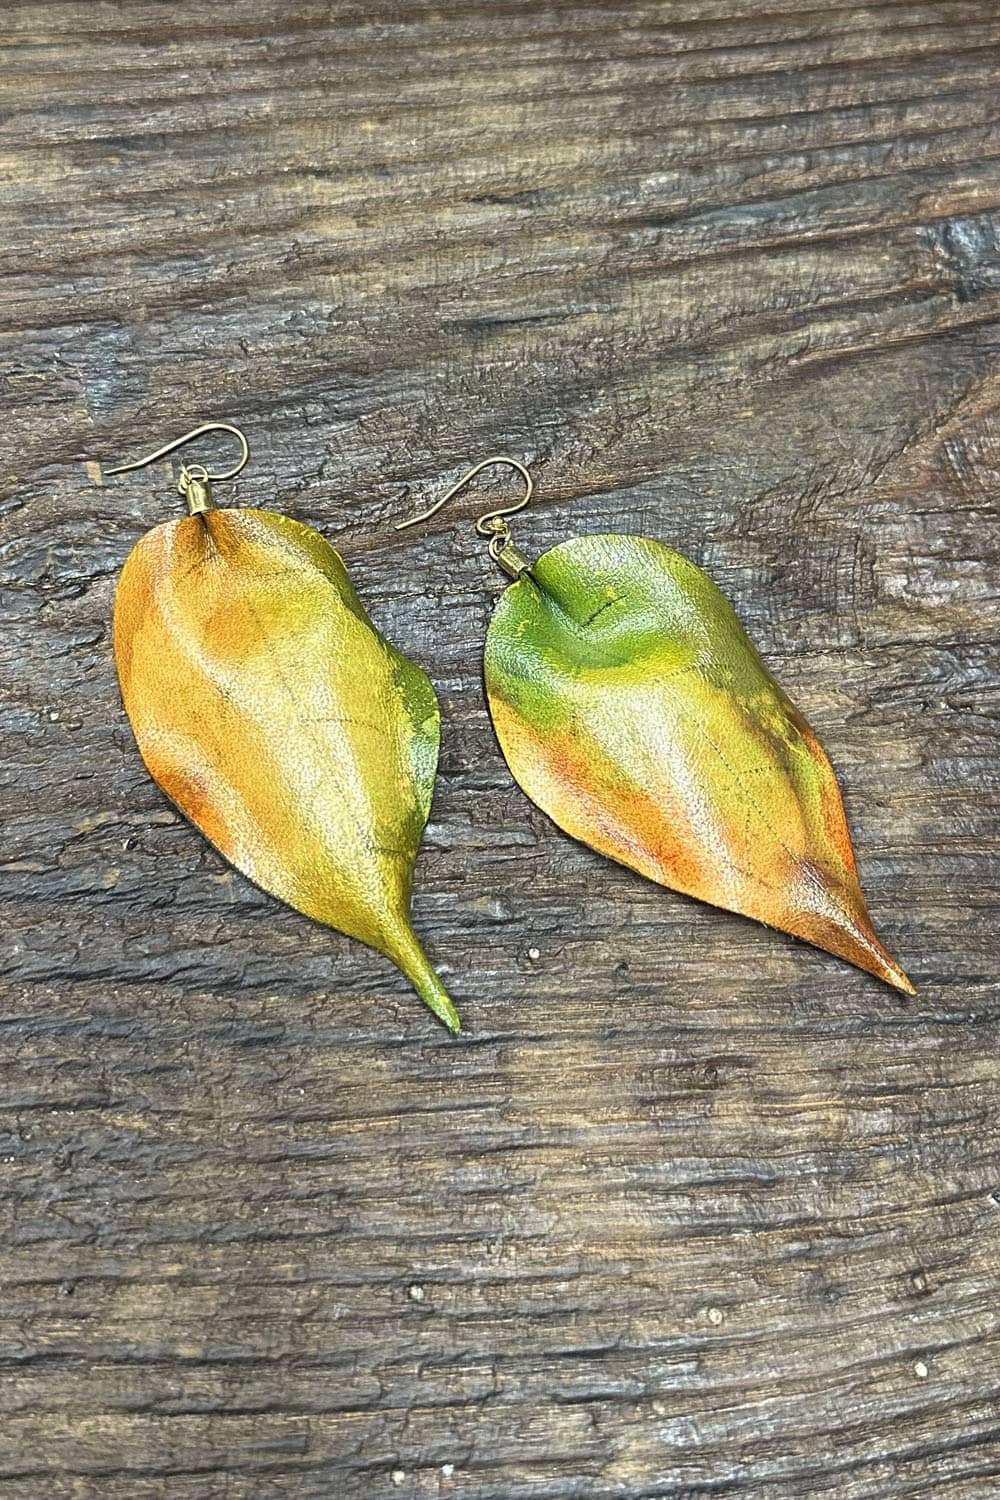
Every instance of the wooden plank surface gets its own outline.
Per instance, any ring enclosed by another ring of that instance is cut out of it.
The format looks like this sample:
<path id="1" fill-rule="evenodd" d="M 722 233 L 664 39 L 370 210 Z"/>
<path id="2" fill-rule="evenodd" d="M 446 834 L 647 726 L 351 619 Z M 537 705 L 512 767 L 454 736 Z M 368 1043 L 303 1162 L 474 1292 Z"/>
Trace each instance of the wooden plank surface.
<path id="1" fill-rule="evenodd" d="M 818 5 L 817 0 L 453 0 L 384 4 L 219 0 L 8 4 L 0 20 L 3 325 L 3 982 L 0 1102 L 0 1496 L 13 1500 L 349 1500 L 356 1496 L 508 1500 L 745 1496 L 792 1500 L 992 1500 L 1000 1490 L 1000 1123 L 997 1116 L 997 495 L 1000 490 L 1000 15 L 993 0 Z M 120 707 L 108 638 L 115 578 L 132 542 L 177 506 L 166 468 L 101 483 L 104 467 L 212 417 L 245 426 L 254 457 L 229 498 L 285 510 L 332 538 L 378 626 L 429 671 L 443 700 L 443 767 L 417 879 L 416 918 L 468 1027 L 452 1043 L 380 958 L 282 908 L 232 874 L 145 776 Z M 540 494 L 516 534 L 531 553 L 581 531 L 631 530 L 663 538 L 705 566 L 733 599 L 768 662 L 819 730 L 841 775 L 872 915 L 919 987 L 912 1003 L 817 951 L 649 885 L 562 837 L 511 784 L 485 713 L 479 670 L 485 625 L 502 584 L 469 526 L 480 498 L 469 494 L 423 529 L 397 535 L 391 523 L 494 450 L 531 463 Z"/>

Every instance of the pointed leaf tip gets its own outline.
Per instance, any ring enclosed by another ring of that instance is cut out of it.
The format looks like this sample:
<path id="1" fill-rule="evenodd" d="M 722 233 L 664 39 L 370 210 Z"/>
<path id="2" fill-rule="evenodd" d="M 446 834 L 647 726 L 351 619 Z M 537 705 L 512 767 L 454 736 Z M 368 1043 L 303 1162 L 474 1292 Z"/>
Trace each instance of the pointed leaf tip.
<path id="1" fill-rule="evenodd" d="M 461 1031 L 461 1021 L 457 1010 L 442 982 L 428 959 L 408 922 L 399 931 L 394 942 L 386 947 L 387 954 L 407 978 L 419 997 L 452 1034 L 457 1036 Z"/>
<path id="2" fill-rule="evenodd" d="M 438 1019 L 442 1021 L 453 1036 L 458 1036 L 462 1029 L 460 1017 L 450 998 L 438 982 L 432 989 L 429 985 L 420 984 L 415 986 L 419 996 Z"/>

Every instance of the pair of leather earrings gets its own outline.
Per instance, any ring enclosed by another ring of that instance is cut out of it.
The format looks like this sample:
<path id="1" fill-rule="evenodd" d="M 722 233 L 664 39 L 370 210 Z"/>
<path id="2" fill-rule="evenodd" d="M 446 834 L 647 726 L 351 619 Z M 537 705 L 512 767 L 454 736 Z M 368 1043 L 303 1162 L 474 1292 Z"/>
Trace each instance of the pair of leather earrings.
<path id="1" fill-rule="evenodd" d="M 410 908 L 414 862 L 430 810 L 438 757 L 440 713 L 428 676 L 384 639 L 369 622 L 338 553 L 310 527 L 271 511 L 214 507 L 211 483 L 235 478 L 250 456 L 245 436 L 229 423 L 207 423 L 111 475 L 142 467 L 209 432 L 226 431 L 241 441 L 241 459 L 223 474 L 182 464 L 178 488 L 190 513 L 153 528 L 132 549 L 121 574 L 115 602 L 114 651 L 124 704 L 146 767 L 174 803 L 237 868 L 278 899 L 382 952 L 405 974 L 422 1000 L 456 1034 L 460 1018 L 413 931 Z M 767 672 L 724 596 L 700 568 L 656 540 L 617 534 L 572 538 L 530 563 L 512 542 L 508 518 L 531 500 L 532 476 L 517 460 L 497 456 L 475 465 L 435 504 L 397 529 L 426 520 L 491 464 L 509 465 L 525 480 L 524 498 L 478 518 L 492 557 L 513 580 L 496 605 L 485 645 L 485 684 L 498 739 L 513 775 L 528 796 L 570 835 L 665 886 L 780 928 L 857 965 L 909 994 L 913 986 L 874 933 L 863 899 L 836 777 L 812 730 Z"/>

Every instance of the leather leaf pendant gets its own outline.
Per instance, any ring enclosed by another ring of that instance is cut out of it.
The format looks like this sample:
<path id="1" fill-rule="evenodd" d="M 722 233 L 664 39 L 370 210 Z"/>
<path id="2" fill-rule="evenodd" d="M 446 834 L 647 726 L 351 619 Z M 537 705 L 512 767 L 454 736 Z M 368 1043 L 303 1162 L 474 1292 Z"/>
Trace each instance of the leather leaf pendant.
<path id="1" fill-rule="evenodd" d="M 403 971 L 427 1006 L 456 1033 L 460 1018 L 412 932 L 410 907 L 413 865 L 430 809 L 438 755 L 440 711 L 428 676 L 378 635 L 365 614 L 338 554 L 312 529 L 277 513 L 248 509 L 214 509 L 158 526 L 137 543 L 123 569 L 115 601 L 115 657 L 125 706 L 148 771 L 179 808 L 236 867 L 270 893 L 304 913 L 381 951 Z"/>
<path id="2" fill-rule="evenodd" d="M 809 725 L 770 676 L 721 591 L 697 566 L 658 542 L 621 534 L 575 538 L 550 550 L 501 596 L 489 627 L 485 657 L 486 688 L 498 738 L 513 775 L 522 788 L 564 831 L 663 885 L 786 931 L 849 961 L 910 994 L 912 985 L 873 931 L 861 892 L 838 784 L 829 762 Z"/>

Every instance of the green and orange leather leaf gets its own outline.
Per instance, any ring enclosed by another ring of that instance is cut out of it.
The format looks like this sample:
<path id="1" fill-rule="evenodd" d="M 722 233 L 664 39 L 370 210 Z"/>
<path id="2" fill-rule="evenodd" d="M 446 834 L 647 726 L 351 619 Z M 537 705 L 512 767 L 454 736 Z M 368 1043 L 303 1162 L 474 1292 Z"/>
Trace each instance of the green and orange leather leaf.
<path id="1" fill-rule="evenodd" d="M 838 784 L 828 759 L 810 727 L 768 673 L 723 594 L 699 567 L 655 541 L 620 534 L 575 538 L 551 549 L 501 596 L 489 627 L 485 658 L 486 689 L 498 738 L 513 775 L 525 792 L 566 832 L 663 885 L 794 934 L 911 993 L 912 985 L 873 931 L 860 889 Z"/>
<path id="2" fill-rule="evenodd" d="M 457 1033 L 460 1019 L 413 933 L 410 911 L 413 866 L 431 804 L 438 754 L 440 711 L 427 675 L 378 635 L 365 614 L 339 556 L 317 532 L 280 514 L 248 509 L 215 509 L 160 525 L 139 540 L 123 568 L 115 602 L 115 655 L 124 703 L 148 771 L 179 808 L 234 865 L 264 889 L 310 917 L 364 942 L 395 962 L 433 1012 Z"/>

